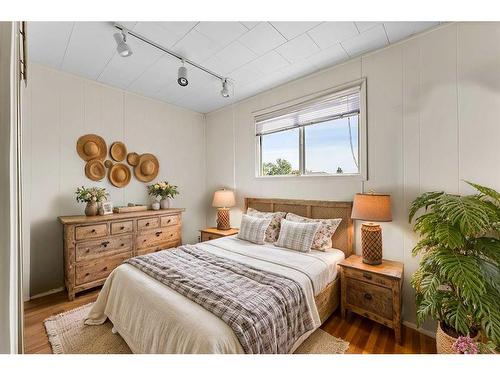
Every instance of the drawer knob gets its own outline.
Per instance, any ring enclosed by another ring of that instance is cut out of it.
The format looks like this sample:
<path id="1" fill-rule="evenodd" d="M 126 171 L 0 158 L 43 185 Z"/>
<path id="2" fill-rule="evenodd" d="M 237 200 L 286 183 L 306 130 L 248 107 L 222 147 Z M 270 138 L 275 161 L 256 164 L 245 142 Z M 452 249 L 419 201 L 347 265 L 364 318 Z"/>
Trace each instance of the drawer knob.
<path id="1" fill-rule="evenodd" d="M 365 293 L 364 296 L 365 299 L 368 300 L 372 300 L 372 295 L 369 293 Z"/>
<path id="2" fill-rule="evenodd" d="M 119 245 L 123 247 L 124 245 L 124 243 L 121 243 L 123 244 Z"/>
<path id="3" fill-rule="evenodd" d="M 109 241 L 104 241 L 104 243 L 103 241 L 101 245 L 104 247 L 108 247 L 107 246 L 109 243 Z"/>
<path id="4" fill-rule="evenodd" d="M 171 221 L 171 219 L 169 219 L 168 218 L 167 223 L 170 223 Z"/>
<path id="5" fill-rule="evenodd" d="M 96 233 L 96 229 L 92 229 L 91 232 L 92 233 Z"/>
<path id="6" fill-rule="evenodd" d="M 145 226 L 149 226 L 150 224 L 148 221 L 145 225 Z"/>
<path id="7" fill-rule="evenodd" d="M 156 232 L 155 234 L 158 238 L 162 233 L 162 231 L 158 231 L 160 232 Z"/>
<path id="8" fill-rule="evenodd" d="M 121 225 L 120 230 L 124 230 L 125 228 L 126 227 L 122 226 Z"/>
<path id="9" fill-rule="evenodd" d="M 88 249 L 87 248 L 86 253 L 89 253 L 90 251 L 90 249 Z"/>
<path id="10" fill-rule="evenodd" d="M 91 273 L 86 273 L 85 275 L 86 277 L 91 275 L 89 274 Z"/>
<path id="11" fill-rule="evenodd" d="M 363 273 L 363 277 L 366 279 L 370 280 L 372 279 L 372 275 L 368 273 Z"/>
<path id="12" fill-rule="evenodd" d="M 107 271 L 108 269 L 107 265 L 106 267 L 103 268 L 103 271 Z"/>

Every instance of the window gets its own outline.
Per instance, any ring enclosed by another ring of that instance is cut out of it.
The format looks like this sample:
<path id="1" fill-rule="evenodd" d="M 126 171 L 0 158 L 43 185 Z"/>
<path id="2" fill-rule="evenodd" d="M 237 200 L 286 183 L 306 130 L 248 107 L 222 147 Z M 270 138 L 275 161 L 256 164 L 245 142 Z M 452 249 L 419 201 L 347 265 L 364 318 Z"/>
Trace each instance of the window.
<path id="1" fill-rule="evenodd" d="M 365 157 L 361 146 L 364 142 L 362 129 L 364 112 L 364 81 L 360 81 L 354 86 L 296 104 L 256 116 L 257 166 L 258 176 L 282 176 L 286 175 L 309 176 L 357 175 L 364 173 L 364 166 L 360 159 Z"/>

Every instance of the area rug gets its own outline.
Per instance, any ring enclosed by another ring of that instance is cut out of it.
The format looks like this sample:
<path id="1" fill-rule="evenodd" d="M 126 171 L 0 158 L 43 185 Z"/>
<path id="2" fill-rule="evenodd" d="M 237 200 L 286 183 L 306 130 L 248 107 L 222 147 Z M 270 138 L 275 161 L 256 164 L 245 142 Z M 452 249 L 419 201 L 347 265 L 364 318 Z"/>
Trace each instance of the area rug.
<path id="1" fill-rule="evenodd" d="M 48 318 L 44 322 L 45 328 L 54 354 L 129 354 L 132 352 L 119 334 L 115 334 L 111 333 L 112 325 L 109 320 L 104 324 L 96 326 L 88 326 L 84 325 L 84 320 L 92 306 L 92 303 L 80 307 Z M 346 352 L 349 346 L 348 342 L 335 337 L 318 328 L 293 354 L 342 354 Z"/>

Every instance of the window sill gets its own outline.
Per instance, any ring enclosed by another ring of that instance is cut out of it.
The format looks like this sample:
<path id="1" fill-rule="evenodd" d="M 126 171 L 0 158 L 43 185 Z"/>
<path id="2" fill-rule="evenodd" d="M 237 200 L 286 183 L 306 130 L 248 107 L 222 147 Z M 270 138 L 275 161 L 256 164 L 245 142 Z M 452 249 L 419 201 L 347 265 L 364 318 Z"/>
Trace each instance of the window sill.
<path id="1" fill-rule="evenodd" d="M 258 175 L 254 177 L 257 179 L 283 179 L 281 178 L 288 179 L 301 179 L 306 178 L 304 179 L 315 178 L 352 178 L 356 179 L 363 180 L 363 176 L 359 173 L 355 174 L 349 174 L 345 173 L 347 174 L 332 174 L 310 175 L 274 175 L 262 176 Z"/>

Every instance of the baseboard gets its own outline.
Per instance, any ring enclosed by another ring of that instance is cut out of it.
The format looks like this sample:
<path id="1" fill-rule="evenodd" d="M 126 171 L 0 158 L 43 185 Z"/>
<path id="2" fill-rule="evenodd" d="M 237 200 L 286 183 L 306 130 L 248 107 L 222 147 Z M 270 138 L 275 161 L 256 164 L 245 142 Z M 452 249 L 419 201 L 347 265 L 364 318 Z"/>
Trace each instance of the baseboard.
<path id="1" fill-rule="evenodd" d="M 407 321 L 403 321 L 403 323 L 402 324 L 407 327 L 415 330 L 427 336 L 434 338 L 436 337 L 436 332 L 434 331 L 430 331 L 426 329 L 419 327 L 414 323 Z"/>
<path id="2" fill-rule="evenodd" d="M 65 290 L 65 287 L 61 287 L 53 289 L 52 289 L 48 291 L 34 295 L 29 298 L 29 300 L 31 300 L 39 298 L 53 294 L 60 292 Z"/>

